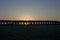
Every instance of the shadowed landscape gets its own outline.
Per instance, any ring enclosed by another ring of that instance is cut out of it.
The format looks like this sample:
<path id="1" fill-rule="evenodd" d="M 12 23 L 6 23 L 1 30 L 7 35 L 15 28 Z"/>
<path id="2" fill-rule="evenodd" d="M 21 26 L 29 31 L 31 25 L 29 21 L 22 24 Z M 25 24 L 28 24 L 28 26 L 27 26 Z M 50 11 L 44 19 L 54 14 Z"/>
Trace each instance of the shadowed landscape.
<path id="1" fill-rule="evenodd" d="M 60 39 L 60 22 L 58 22 L 59 24 L 32 24 L 28 25 L 16 24 L 0 24 L 0 40 L 59 40 Z M 0 23 L 2 22 L 1 20 Z M 31 20 L 30 22 L 32 22 Z M 35 22 L 35 21 L 34 20 L 34 22 Z M 41 21 L 40 20 L 40 22 L 41 22 Z"/>

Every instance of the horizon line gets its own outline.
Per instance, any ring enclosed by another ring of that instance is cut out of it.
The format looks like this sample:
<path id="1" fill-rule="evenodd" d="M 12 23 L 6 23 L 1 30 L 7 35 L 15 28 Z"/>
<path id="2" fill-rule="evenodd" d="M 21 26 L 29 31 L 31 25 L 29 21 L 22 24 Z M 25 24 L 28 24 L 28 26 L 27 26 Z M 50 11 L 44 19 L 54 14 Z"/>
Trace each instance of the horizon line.
<path id="1" fill-rule="evenodd" d="M 1 21 L 56 21 L 60 22 L 59 20 L 0 20 Z"/>

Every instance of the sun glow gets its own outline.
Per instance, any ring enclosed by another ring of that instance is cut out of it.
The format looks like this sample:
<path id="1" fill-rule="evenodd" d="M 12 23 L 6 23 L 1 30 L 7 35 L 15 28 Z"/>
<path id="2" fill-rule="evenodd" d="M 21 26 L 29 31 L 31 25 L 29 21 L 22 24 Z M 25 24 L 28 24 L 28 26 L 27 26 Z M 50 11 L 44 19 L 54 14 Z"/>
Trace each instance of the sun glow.
<path id="1" fill-rule="evenodd" d="M 25 25 L 29 25 L 31 23 L 27 22 L 23 22 L 20 24 Z"/>
<path id="2" fill-rule="evenodd" d="M 25 20 L 23 21 L 30 20 L 34 20 L 33 17 L 27 16 L 23 16 L 25 17 L 20 17 L 19 20 Z"/>

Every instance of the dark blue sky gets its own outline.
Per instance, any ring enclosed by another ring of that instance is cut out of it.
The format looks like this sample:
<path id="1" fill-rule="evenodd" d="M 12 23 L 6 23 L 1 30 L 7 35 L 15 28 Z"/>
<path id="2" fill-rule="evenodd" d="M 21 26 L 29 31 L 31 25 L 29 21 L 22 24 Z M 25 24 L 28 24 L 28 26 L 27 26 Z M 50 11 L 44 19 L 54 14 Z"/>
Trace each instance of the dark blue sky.
<path id="1" fill-rule="evenodd" d="M 12 20 L 10 19 L 15 20 L 13 19 L 20 20 L 32 20 L 34 19 L 39 20 L 37 19 L 42 20 L 55 20 L 53 19 L 58 20 L 60 20 L 60 0 L 0 0 L 0 19 L 5 19 Z"/>

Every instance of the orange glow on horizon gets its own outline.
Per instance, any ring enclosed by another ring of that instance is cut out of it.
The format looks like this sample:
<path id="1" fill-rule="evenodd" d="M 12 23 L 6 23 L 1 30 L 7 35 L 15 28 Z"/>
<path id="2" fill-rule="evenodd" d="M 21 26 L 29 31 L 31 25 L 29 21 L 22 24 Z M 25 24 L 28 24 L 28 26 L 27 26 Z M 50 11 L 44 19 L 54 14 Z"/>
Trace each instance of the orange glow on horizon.
<path id="1" fill-rule="evenodd" d="M 38 17 L 26 16 L 23 16 L 19 17 L 10 17 L 4 18 L 0 18 L 0 20 L 21 20 L 25 21 L 32 20 L 49 20 L 60 21 L 60 19 L 59 18 L 55 18 L 51 17 L 52 18 L 48 17 Z"/>

